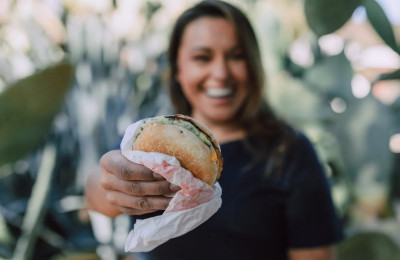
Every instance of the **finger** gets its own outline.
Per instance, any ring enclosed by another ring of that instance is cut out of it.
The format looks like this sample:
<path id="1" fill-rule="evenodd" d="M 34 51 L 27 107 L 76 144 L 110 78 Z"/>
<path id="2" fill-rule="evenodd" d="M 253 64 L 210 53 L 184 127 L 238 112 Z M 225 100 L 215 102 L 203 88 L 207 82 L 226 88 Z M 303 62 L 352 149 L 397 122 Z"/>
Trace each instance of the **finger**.
<path id="1" fill-rule="evenodd" d="M 158 210 L 141 210 L 130 208 L 120 206 L 116 207 L 123 213 L 125 214 L 132 215 L 141 215 L 151 213 L 156 211 Z"/>
<path id="2" fill-rule="evenodd" d="M 122 187 L 122 188 L 126 193 L 137 196 L 162 195 L 170 194 L 174 192 L 175 191 L 171 189 L 171 185 L 172 184 L 167 181 L 155 181 L 151 182 L 136 181 L 132 181 L 128 182 L 125 182 L 121 183 Z"/>
<path id="3" fill-rule="evenodd" d="M 168 206 L 171 199 L 164 196 L 133 196 L 118 192 L 112 191 L 107 193 L 107 200 L 112 204 L 119 207 L 123 207 L 141 210 L 147 211 L 152 210 L 165 210 Z"/>
<path id="4" fill-rule="evenodd" d="M 103 155 L 100 160 L 100 164 L 103 169 L 115 175 L 121 179 L 126 180 L 136 180 L 151 181 L 164 179 L 162 176 L 153 172 L 149 169 L 142 165 L 131 162 L 122 155 L 120 150 L 113 150 Z"/>
<path id="5" fill-rule="evenodd" d="M 165 180 L 155 181 L 125 181 L 118 178 L 111 174 L 103 174 L 101 178 L 101 183 L 104 189 L 109 190 L 113 190 L 122 192 L 128 194 L 137 196 L 160 195 L 165 195 L 174 193 L 180 189 L 180 187 L 172 184 Z"/>

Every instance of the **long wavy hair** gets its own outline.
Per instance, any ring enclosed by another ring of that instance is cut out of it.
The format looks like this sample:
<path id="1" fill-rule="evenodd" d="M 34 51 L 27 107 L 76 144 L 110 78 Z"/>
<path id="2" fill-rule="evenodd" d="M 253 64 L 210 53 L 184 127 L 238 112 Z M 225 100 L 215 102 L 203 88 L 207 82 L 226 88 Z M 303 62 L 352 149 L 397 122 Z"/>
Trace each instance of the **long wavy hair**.
<path id="1" fill-rule="evenodd" d="M 198 18 L 205 17 L 213 17 L 226 19 L 233 25 L 237 33 L 238 42 L 243 51 L 245 59 L 249 81 L 249 95 L 236 116 L 237 122 L 242 129 L 246 129 L 247 136 L 246 145 L 250 152 L 254 153 L 255 163 L 264 158 L 266 154 L 272 154 L 272 163 L 268 164 L 268 172 L 275 171 L 280 168 L 284 155 L 295 136 L 294 131 L 282 120 L 277 117 L 267 103 L 264 98 L 265 81 L 264 70 L 261 59 L 260 51 L 255 33 L 249 21 L 242 11 L 230 4 L 222 1 L 215 1 L 207 0 L 199 3 L 183 12 L 176 22 L 171 35 L 169 47 L 169 63 L 170 67 L 169 76 L 169 88 L 171 101 L 177 113 L 191 115 L 192 109 L 190 104 L 184 95 L 181 87 L 176 78 L 178 71 L 177 58 L 182 36 L 187 25 Z M 263 143 L 262 147 L 252 145 L 251 140 L 256 140 L 256 143 Z"/>

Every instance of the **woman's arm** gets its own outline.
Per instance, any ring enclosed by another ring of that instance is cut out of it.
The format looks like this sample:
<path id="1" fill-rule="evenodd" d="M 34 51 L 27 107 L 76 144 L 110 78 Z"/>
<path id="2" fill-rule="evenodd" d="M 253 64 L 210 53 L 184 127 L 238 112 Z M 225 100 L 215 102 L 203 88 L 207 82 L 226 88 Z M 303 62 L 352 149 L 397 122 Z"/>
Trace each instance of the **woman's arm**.
<path id="1" fill-rule="evenodd" d="M 286 213 L 287 222 L 289 255 L 294 260 L 302 259 L 335 259 L 334 249 L 335 244 L 339 243 L 343 237 L 342 226 L 332 199 L 329 183 L 321 163 L 310 141 L 305 136 L 300 135 L 297 141 L 293 146 L 292 155 L 290 162 L 292 169 L 286 173 L 291 177 L 291 186 L 287 202 Z"/>
<path id="2" fill-rule="evenodd" d="M 140 215 L 166 209 L 171 199 L 165 196 L 178 190 L 161 176 L 153 172 L 144 166 L 131 162 L 124 157 L 119 150 L 114 150 L 103 155 L 100 161 L 100 169 L 91 173 L 87 179 L 85 191 L 85 198 L 88 208 L 110 217 L 114 217 L 121 214 Z"/>
<path id="3" fill-rule="evenodd" d="M 335 251 L 335 247 L 333 246 L 325 246 L 327 247 L 322 247 L 307 249 L 290 249 L 288 255 L 289 253 L 289 259 L 292 260 L 332 260 L 336 259 Z"/>

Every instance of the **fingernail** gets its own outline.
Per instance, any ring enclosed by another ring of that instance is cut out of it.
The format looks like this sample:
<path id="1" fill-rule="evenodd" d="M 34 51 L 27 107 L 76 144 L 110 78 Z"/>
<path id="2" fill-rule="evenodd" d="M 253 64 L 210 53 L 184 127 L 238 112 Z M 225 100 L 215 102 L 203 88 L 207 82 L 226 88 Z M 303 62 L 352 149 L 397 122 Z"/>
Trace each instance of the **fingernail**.
<path id="1" fill-rule="evenodd" d="M 177 191 L 178 191 L 182 188 L 180 186 L 173 184 L 170 185 L 170 190 L 174 192 Z"/>
<path id="2" fill-rule="evenodd" d="M 154 178 L 159 179 L 163 179 L 165 178 L 161 175 L 155 172 L 153 172 L 153 174 Z"/>

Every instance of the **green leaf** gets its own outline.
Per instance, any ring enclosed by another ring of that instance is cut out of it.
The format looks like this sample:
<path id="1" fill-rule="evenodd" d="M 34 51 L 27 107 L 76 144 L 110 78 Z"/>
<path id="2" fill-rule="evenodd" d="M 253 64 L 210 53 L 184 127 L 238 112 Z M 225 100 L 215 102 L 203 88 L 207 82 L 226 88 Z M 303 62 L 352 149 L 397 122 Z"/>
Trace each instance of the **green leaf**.
<path id="1" fill-rule="evenodd" d="M 387 235 L 383 233 L 373 232 L 368 232 L 366 233 L 361 233 L 353 236 L 346 240 L 341 244 L 339 245 L 338 252 L 338 259 L 345 260 L 363 259 L 364 260 L 376 260 L 381 259 L 392 260 L 396 259 L 400 252 L 399 248 L 393 240 Z"/>
<path id="2" fill-rule="evenodd" d="M 400 55 L 400 49 L 397 45 L 392 27 L 390 22 L 382 8 L 376 1 L 372 0 L 364 0 L 363 5 L 365 6 L 368 19 L 375 30 L 385 43 L 390 47 L 396 52 Z"/>
<path id="3" fill-rule="evenodd" d="M 69 88 L 72 75 L 72 67 L 68 64 L 63 63 L 48 68 L 19 81 L 13 85 L 8 87 L 5 91 L 0 94 L 0 166 L 8 163 L 12 163 L 38 148 L 43 142 L 51 128 L 53 120 L 60 108 L 63 102 L 66 93 Z"/>
<path id="4" fill-rule="evenodd" d="M 341 97 L 345 98 L 352 95 L 351 90 L 351 82 L 353 75 L 353 69 L 350 62 L 346 57 L 343 52 L 339 54 L 334 56 L 323 57 L 316 63 L 304 73 L 304 80 L 309 87 L 313 88 L 317 92 L 323 94 L 323 96 L 336 97 Z"/>
<path id="5" fill-rule="evenodd" d="M 15 243 L 14 238 L 10 232 L 5 219 L 3 218 L 1 214 L 0 215 L 0 252 L 5 250 L 7 251 L 11 248 L 12 248 L 13 243 Z M 1 252 L 0 255 L 1 257 Z"/>
<path id="6" fill-rule="evenodd" d="M 334 32 L 340 28 L 349 20 L 352 15 L 354 11 L 362 2 L 362 0 L 304 0 L 304 9 L 307 21 L 311 29 L 319 36 L 320 36 Z"/>
<path id="7" fill-rule="evenodd" d="M 372 83 L 372 85 L 373 85 L 379 81 L 384 80 L 400 80 L 400 69 L 397 70 L 389 73 L 385 73 L 378 76 Z"/>
<path id="8" fill-rule="evenodd" d="M 358 187 L 363 188 L 362 186 L 358 186 L 359 180 L 368 181 L 368 183 L 372 183 L 374 187 L 390 182 L 391 174 L 391 170 L 395 162 L 393 155 L 390 151 L 388 144 L 389 144 L 391 134 L 390 129 L 394 129 L 395 119 L 395 115 L 389 107 L 381 102 L 371 94 L 361 99 L 349 96 L 345 99 L 347 104 L 346 110 L 335 119 L 329 126 L 329 130 L 336 136 L 340 146 L 341 154 L 345 169 L 350 178 Z M 372 191 L 366 188 L 361 190 L 369 195 L 372 201 L 378 197 L 376 193 L 372 195 Z M 364 259 L 362 258 L 353 258 L 356 259 Z"/>

